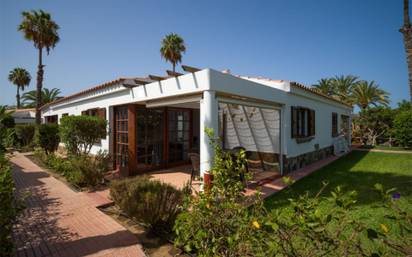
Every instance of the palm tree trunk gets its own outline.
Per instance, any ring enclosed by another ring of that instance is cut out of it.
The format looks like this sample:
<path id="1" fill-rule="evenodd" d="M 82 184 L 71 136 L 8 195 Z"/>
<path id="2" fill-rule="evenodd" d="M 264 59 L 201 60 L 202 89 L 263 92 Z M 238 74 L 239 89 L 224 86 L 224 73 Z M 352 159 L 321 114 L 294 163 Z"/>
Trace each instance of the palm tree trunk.
<path id="1" fill-rule="evenodd" d="M 173 68 L 173 72 L 175 72 L 175 68 L 176 64 L 174 63 L 172 63 Z"/>
<path id="2" fill-rule="evenodd" d="M 410 100 L 411 106 L 412 104 L 412 29 L 409 16 L 409 0 L 404 0 L 404 23 L 402 27 L 401 27 L 399 31 L 403 34 L 404 46 L 405 46 L 406 56 L 408 68 L 408 72 Z"/>
<path id="3" fill-rule="evenodd" d="M 39 59 L 37 76 L 36 95 L 36 124 L 40 124 L 41 122 L 41 114 L 40 109 L 42 101 L 41 96 L 42 87 L 44 70 L 43 71 L 42 56 L 42 47 L 40 47 L 39 50 Z"/>
<path id="4" fill-rule="evenodd" d="M 20 109 L 20 96 L 19 92 L 20 86 L 17 86 L 16 100 L 17 104 L 17 109 Z"/>

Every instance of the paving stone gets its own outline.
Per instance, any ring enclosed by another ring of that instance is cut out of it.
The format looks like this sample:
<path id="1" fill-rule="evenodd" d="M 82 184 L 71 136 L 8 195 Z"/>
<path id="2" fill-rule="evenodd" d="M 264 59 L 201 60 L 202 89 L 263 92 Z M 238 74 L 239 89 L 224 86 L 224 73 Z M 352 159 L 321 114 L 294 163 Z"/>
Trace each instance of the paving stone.
<path id="1" fill-rule="evenodd" d="M 62 182 L 47 173 L 22 154 L 16 153 L 11 160 L 13 164 L 13 175 L 19 195 L 24 195 L 27 191 L 29 194 L 25 200 L 26 208 L 20 217 L 13 231 L 13 238 L 15 238 L 16 250 L 15 256 L 42 256 L 46 257 L 85 256 L 117 256 L 131 256 L 140 257 L 145 256 L 143 249 L 135 236 L 111 218 L 98 210 L 96 207 L 112 202 L 107 197 L 109 192 L 75 192 Z"/>

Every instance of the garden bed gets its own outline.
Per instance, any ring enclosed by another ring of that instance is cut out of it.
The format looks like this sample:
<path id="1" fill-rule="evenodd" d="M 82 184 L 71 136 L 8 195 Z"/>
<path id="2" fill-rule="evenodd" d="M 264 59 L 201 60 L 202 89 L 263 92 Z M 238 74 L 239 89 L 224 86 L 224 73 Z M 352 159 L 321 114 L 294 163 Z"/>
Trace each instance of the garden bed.
<path id="1" fill-rule="evenodd" d="M 123 213 L 121 211 L 116 205 L 111 205 L 98 208 L 103 212 L 111 217 L 133 234 L 137 237 L 139 241 L 142 245 L 146 254 L 152 257 L 172 257 L 176 256 L 183 257 L 189 257 L 191 256 L 184 253 L 178 248 L 174 247 L 173 243 L 166 239 L 154 233 L 149 231 L 146 226 L 134 220 Z"/>
<path id="2" fill-rule="evenodd" d="M 46 172 L 57 179 L 62 182 L 75 192 L 79 192 L 84 191 L 84 188 L 77 186 L 71 183 L 63 176 L 54 170 L 50 168 L 40 160 L 31 152 L 27 153 L 24 155 L 34 163 L 40 167 Z"/>

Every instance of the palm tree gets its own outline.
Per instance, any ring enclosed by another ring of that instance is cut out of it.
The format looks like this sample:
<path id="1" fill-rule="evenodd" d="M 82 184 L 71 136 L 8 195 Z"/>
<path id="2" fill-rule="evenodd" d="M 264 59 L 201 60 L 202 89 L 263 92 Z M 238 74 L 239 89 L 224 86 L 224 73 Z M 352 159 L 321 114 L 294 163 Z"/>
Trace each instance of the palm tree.
<path id="1" fill-rule="evenodd" d="M 34 46 L 38 51 L 38 70 L 37 74 L 36 97 L 36 123 L 40 125 L 40 107 L 42 102 L 41 97 L 43 79 L 44 69 L 43 71 L 42 52 L 44 48 L 49 55 L 50 49 L 55 47 L 59 40 L 58 31 L 59 27 L 56 22 L 52 21 L 50 14 L 43 11 L 44 10 L 34 11 L 35 10 L 28 12 L 22 12 L 23 20 L 17 29 L 22 32 L 23 32 L 25 39 L 33 42 Z"/>
<path id="2" fill-rule="evenodd" d="M 325 95 L 332 96 L 336 94 L 336 90 L 334 86 L 333 79 L 328 78 L 325 78 L 318 80 L 318 84 L 313 85 L 314 88 Z"/>
<path id="3" fill-rule="evenodd" d="M 178 35 L 174 33 L 165 36 L 165 38 L 161 41 L 161 45 L 160 52 L 162 58 L 171 63 L 172 63 L 173 67 L 173 72 L 175 72 L 175 67 L 177 63 L 181 62 L 182 58 L 182 54 L 185 53 L 186 49 L 184 42 L 184 40 Z"/>
<path id="4" fill-rule="evenodd" d="M 18 67 L 10 71 L 8 78 L 9 81 L 14 84 L 17 88 L 16 100 L 17 104 L 17 109 L 21 108 L 20 107 L 20 89 L 24 90 L 25 87 L 29 85 L 31 80 L 31 76 L 29 72 L 26 70 Z"/>
<path id="5" fill-rule="evenodd" d="M 54 101 L 60 98 L 60 90 L 56 88 L 54 88 L 50 90 L 46 88 L 43 88 L 42 91 L 41 97 L 42 101 L 41 105 L 49 103 Z M 37 102 L 36 91 L 34 90 L 32 91 L 26 92 L 22 97 L 25 107 L 35 107 Z"/>
<path id="6" fill-rule="evenodd" d="M 352 104 L 351 99 L 352 88 L 358 83 L 358 79 L 360 79 L 356 76 L 350 75 L 343 76 L 345 75 L 340 75 L 342 76 L 335 76 L 332 80 L 333 87 L 334 87 L 336 91 L 335 93 L 338 98 L 342 101 Z"/>
<path id="7" fill-rule="evenodd" d="M 352 90 L 352 94 L 350 97 L 352 102 L 359 106 L 360 110 L 364 110 L 371 105 L 376 106 L 380 104 L 385 106 L 389 106 L 389 94 L 385 91 L 379 88 L 379 86 L 373 81 L 369 82 L 365 81 L 360 81 L 354 86 Z"/>
<path id="8" fill-rule="evenodd" d="M 409 83 L 410 103 L 412 106 L 412 27 L 410 22 L 409 13 L 409 0 L 404 0 L 404 15 L 403 17 L 404 21 L 403 25 L 400 29 L 399 31 L 403 34 L 404 46 L 405 47 L 408 70 Z"/>

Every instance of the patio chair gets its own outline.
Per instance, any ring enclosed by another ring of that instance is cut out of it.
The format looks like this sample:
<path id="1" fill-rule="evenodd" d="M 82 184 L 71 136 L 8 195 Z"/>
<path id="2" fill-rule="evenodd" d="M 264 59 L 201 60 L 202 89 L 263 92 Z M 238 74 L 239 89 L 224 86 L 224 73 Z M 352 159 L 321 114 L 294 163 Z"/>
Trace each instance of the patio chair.
<path id="1" fill-rule="evenodd" d="M 188 156 L 191 162 L 191 177 L 190 184 L 192 184 L 193 179 L 194 181 L 195 176 L 200 176 L 200 155 L 197 153 L 188 153 Z"/>

